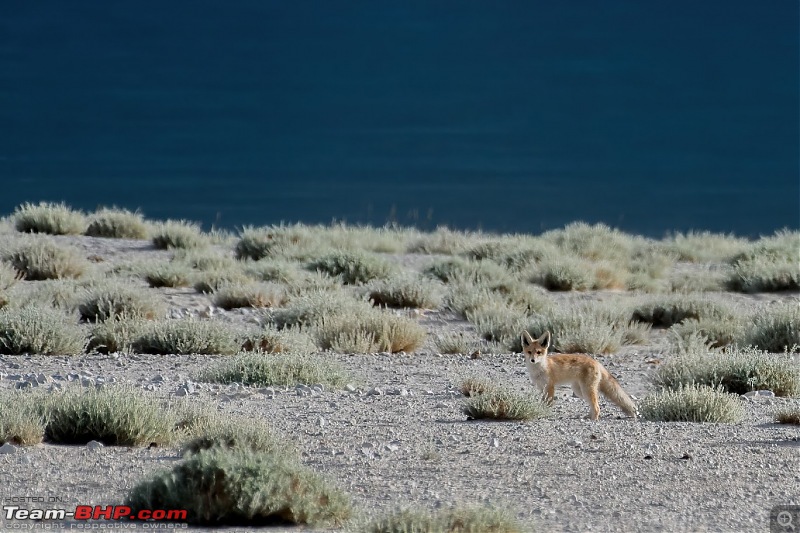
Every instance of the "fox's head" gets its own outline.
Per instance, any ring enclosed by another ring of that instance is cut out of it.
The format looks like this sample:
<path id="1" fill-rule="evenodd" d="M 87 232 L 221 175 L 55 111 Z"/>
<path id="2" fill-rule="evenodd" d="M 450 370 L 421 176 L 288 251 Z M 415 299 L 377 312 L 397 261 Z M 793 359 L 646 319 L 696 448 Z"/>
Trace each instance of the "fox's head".
<path id="1" fill-rule="evenodd" d="M 523 331 L 521 339 L 522 343 L 523 353 L 526 361 L 535 364 L 540 362 L 545 358 L 546 358 L 551 339 L 551 335 L 549 331 L 544 332 L 538 339 L 533 339 L 527 331 Z"/>

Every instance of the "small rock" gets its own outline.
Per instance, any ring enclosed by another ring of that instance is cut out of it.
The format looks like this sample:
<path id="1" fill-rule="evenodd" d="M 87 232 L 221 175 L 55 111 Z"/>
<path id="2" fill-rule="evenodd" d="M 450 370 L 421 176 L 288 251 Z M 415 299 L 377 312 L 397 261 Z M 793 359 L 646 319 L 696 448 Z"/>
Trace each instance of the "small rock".
<path id="1" fill-rule="evenodd" d="M 769 390 L 760 390 L 756 392 L 759 397 L 773 398 L 775 397 L 775 393 L 773 391 Z"/>
<path id="2" fill-rule="evenodd" d="M 86 448 L 91 451 L 95 451 L 100 449 L 104 447 L 104 444 L 100 442 L 95 440 L 91 440 L 86 444 Z"/>
<path id="3" fill-rule="evenodd" d="M 317 425 L 321 428 L 322 428 L 326 425 L 326 421 L 324 417 L 320 416 L 319 416 L 317 420 Z"/>
<path id="4" fill-rule="evenodd" d="M 316 392 L 318 393 L 322 393 L 324 390 L 324 385 L 320 383 L 315 384 L 311 385 L 311 389 Z"/>
<path id="5" fill-rule="evenodd" d="M 385 447 L 388 451 L 393 452 L 397 451 L 400 447 L 398 442 L 397 441 L 393 441 L 386 444 Z"/>
<path id="6" fill-rule="evenodd" d="M 491 438 L 489 442 L 490 446 L 490 447 L 497 448 L 499 447 L 499 439 L 495 438 Z"/>
<path id="7" fill-rule="evenodd" d="M 18 448 L 18 447 L 10 443 L 6 443 L 1 446 L 0 447 L 0 454 L 13 454 L 17 452 Z"/>
<path id="8" fill-rule="evenodd" d="M 346 391 L 351 393 L 356 391 L 356 389 L 352 384 L 348 384 L 344 386 Z"/>
<path id="9" fill-rule="evenodd" d="M 383 390 L 377 387 L 374 387 L 368 391 L 367 396 L 380 396 L 384 394 Z"/>
<path id="10" fill-rule="evenodd" d="M 30 382 L 26 381 L 21 381 L 16 383 L 15 388 L 18 389 L 23 389 L 32 388 L 33 386 L 34 385 Z"/>
<path id="11" fill-rule="evenodd" d="M 566 443 L 570 446 L 575 447 L 577 448 L 582 447 L 582 441 L 578 439 L 573 439 L 569 441 Z"/>
<path id="12" fill-rule="evenodd" d="M 276 392 L 274 389 L 270 387 L 265 387 L 267 388 L 260 388 L 258 392 L 266 396 L 267 398 L 272 399 L 276 396 Z"/>

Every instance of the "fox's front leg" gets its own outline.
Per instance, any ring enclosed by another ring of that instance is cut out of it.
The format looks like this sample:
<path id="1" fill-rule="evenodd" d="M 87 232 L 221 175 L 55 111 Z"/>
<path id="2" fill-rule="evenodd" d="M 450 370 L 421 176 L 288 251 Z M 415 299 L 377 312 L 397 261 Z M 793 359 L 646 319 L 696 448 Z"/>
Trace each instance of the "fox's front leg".
<path id="1" fill-rule="evenodd" d="M 551 381 L 547 383 L 547 384 L 543 392 L 544 402 L 551 406 L 554 402 L 555 383 Z"/>

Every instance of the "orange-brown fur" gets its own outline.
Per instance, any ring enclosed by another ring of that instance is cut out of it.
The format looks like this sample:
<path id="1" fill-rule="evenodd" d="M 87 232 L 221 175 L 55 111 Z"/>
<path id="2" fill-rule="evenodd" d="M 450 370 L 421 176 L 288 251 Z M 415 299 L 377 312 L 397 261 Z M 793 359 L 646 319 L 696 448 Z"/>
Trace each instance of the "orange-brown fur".
<path id="1" fill-rule="evenodd" d="M 564 354 L 548 355 L 550 340 L 550 333 L 546 332 L 538 339 L 533 339 L 526 330 L 522 336 L 523 355 L 533 385 L 540 390 L 545 400 L 551 404 L 554 399 L 555 387 L 561 384 L 570 384 L 575 394 L 589 403 L 591 411 L 590 418 L 595 421 L 599 418 L 600 412 L 598 397 L 600 393 L 630 416 L 636 418 L 636 408 L 633 402 L 617 381 L 599 362 L 585 354 Z"/>

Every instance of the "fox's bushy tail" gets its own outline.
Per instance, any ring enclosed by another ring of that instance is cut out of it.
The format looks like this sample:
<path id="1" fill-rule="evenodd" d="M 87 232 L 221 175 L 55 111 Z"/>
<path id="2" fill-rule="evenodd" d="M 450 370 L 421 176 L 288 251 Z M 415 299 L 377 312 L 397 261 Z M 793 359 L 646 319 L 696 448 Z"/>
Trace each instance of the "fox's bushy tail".
<path id="1" fill-rule="evenodd" d="M 635 405 L 630 397 L 622 388 L 615 378 L 606 372 L 601 380 L 599 387 L 602 394 L 610 401 L 619 407 L 628 415 L 636 418 L 637 414 L 637 410 Z"/>

